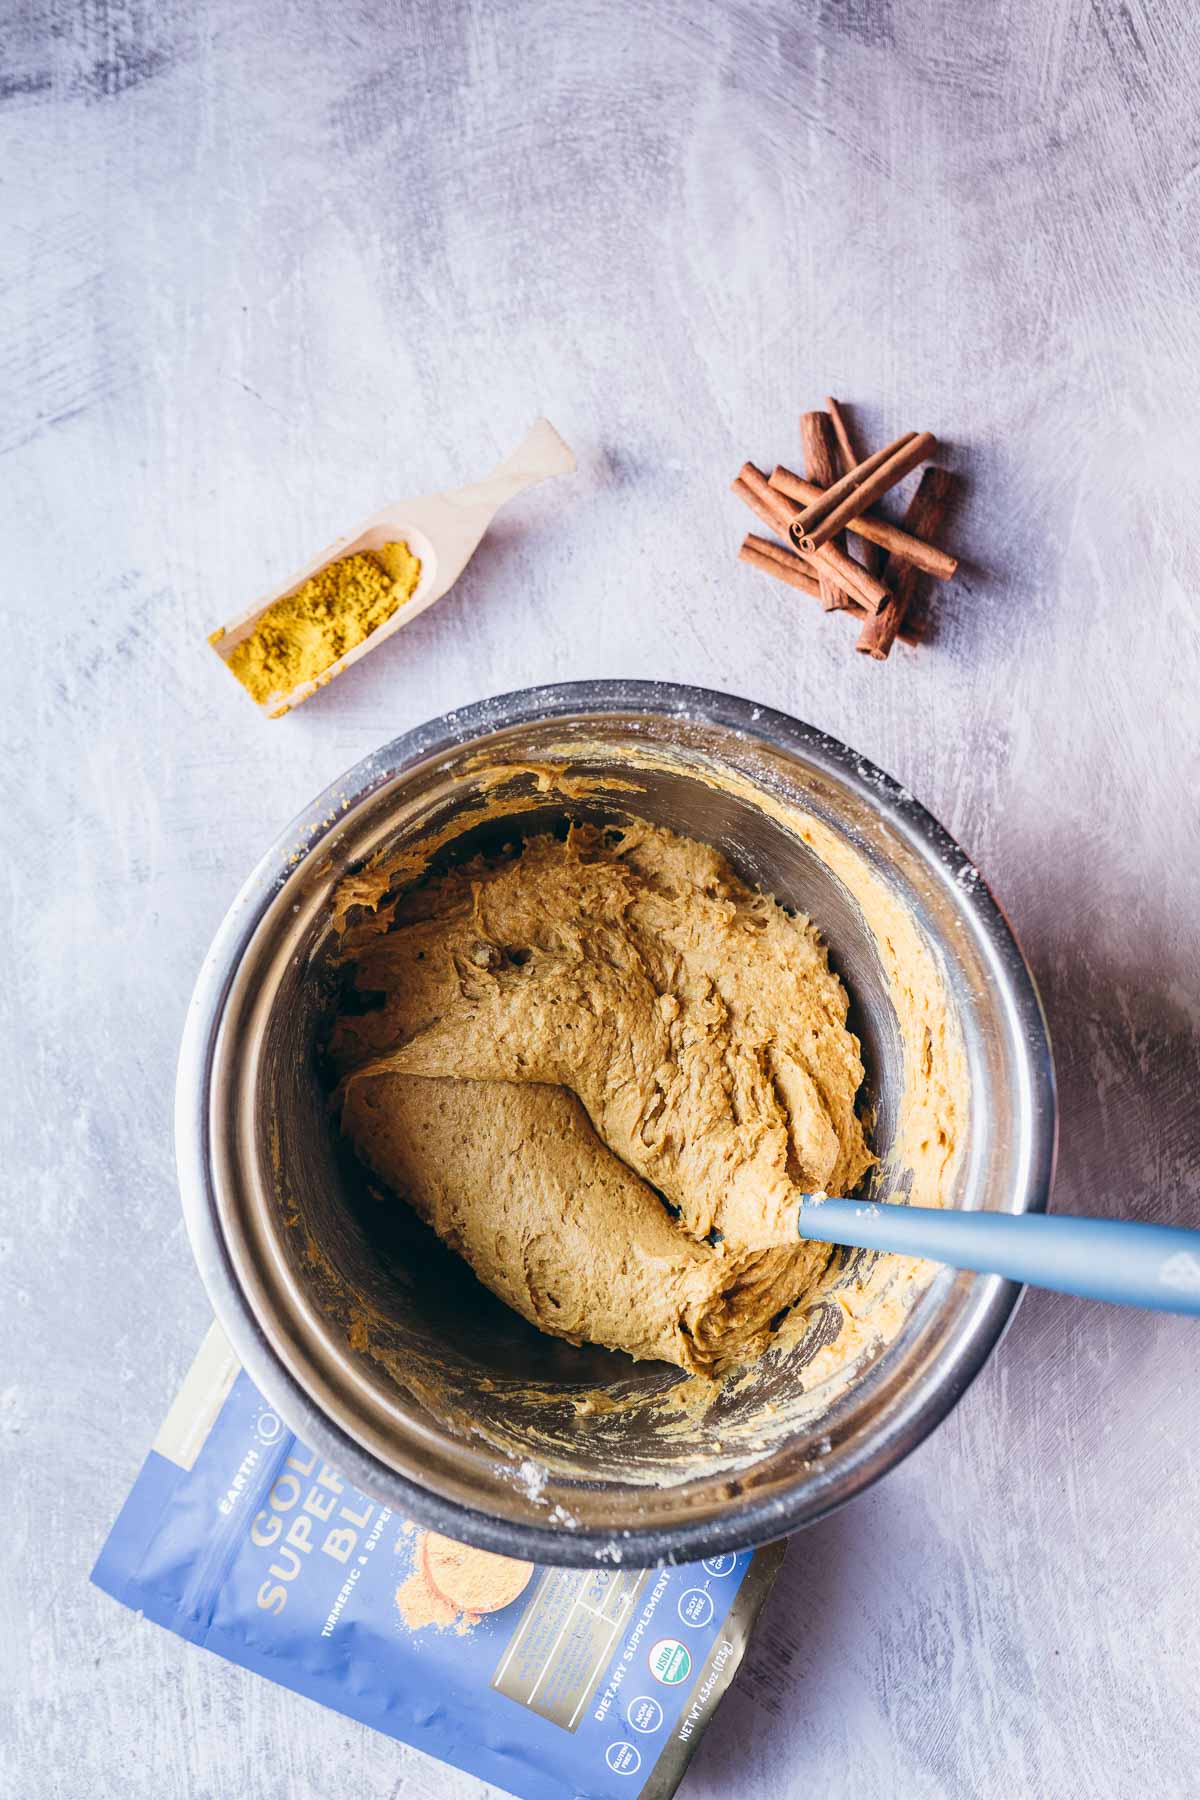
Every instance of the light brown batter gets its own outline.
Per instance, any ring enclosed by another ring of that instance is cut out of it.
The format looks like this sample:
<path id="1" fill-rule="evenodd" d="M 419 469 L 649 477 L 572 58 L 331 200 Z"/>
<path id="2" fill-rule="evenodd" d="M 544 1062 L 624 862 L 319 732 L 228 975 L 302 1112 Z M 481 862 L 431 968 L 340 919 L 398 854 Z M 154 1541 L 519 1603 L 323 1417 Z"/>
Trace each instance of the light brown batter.
<path id="1" fill-rule="evenodd" d="M 771 1341 L 773 1322 L 822 1272 L 829 1250 L 792 1238 L 800 1192 L 850 1192 L 872 1161 L 854 1107 L 863 1072 L 857 1042 L 846 1027 L 847 999 L 812 925 L 744 885 L 714 849 L 639 822 L 623 830 L 574 827 L 566 839 L 533 838 L 519 855 L 450 872 L 403 899 L 386 934 L 362 944 L 354 972 L 361 993 L 383 998 L 378 1009 L 339 1018 L 332 1047 L 343 1073 L 343 1125 L 362 1157 L 466 1259 L 489 1288 L 545 1331 L 712 1373 L 755 1360 Z"/>

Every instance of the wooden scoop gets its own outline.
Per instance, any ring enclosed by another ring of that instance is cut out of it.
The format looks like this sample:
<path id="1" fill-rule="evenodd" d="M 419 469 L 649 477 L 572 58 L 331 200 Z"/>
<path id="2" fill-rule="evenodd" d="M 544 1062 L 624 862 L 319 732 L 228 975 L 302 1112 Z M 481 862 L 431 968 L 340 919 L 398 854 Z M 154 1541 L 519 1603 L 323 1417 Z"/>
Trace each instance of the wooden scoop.
<path id="1" fill-rule="evenodd" d="M 269 718 L 283 715 L 418 616 L 449 590 L 464 569 L 497 511 L 526 488 L 576 468 L 576 458 L 548 420 L 540 418 L 518 447 L 480 483 L 450 491 L 397 502 L 378 512 L 318 554 L 279 589 L 261 598 L 248 612 L 214 632 L 208 641 L 226 662 L 232 652 L 253 630 L 268 607 L 292 593 L 333 561 L 403 539 L 421 563 L 420 577 L 412 596 L 368 636 L 318 675 L 285 692 L 272 693 L 260 706 Z"/>

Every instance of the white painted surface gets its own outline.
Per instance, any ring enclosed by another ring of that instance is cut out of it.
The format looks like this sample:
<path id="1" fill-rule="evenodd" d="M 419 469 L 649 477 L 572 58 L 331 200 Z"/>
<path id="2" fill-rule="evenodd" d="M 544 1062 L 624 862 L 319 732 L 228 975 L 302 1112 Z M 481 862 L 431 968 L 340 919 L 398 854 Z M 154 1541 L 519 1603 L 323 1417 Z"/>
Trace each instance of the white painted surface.
<path id="1" fill-rule="evenodd" d="M 1197 591 L 1200 171 L 1194 94 L 1198 17 L 1179 3 L 849 4 L 342 4 L 7 6 L 0 61 L 0 482 L 9 645 L 3 668 L 7 879 L 0 1432 L 6 1514 L 0 1618 L 0 1790 L 26 1799 L 255 1800 L 479 1796 L 482 1787 L 175 1641 L 88 1588 L 86 1573 L 208 1321 L 174 1196 L 170 1120 L 174 1052 L 193 971 L 235 885 L 283 822 L 362 752 L 447 707 L 529 681 L 621 674 L 689 679 L 769 701 L 845 738 L 906 782 L 980 859 L 1044 984 L 1064 1103 L 1058 1205 L 1200 1224 Z M 797 1541 L 754 1651 L 687 1781 L 689 1798 L 852 1794 L 859 1800 L 1195 1794 L 1200 1788 L 1200 1445 L 1195 1327 L 1034 1294 L 987 1372 L 938 1436 L 873 1494 Z M 747 522 L 725 489 L 740 460 L 796 457 L 797 412 L 830 390 L 861 402 L 872 435 L 928 425 L 946 438 L 973 486 L 957 537 L 972 566 L 940 606 L 937 643 L 878 667 L 852 655 L 847 627 L 734 561 Z M 265 724 L 203 646 L 204 632 L 373 505 L 481 474 L 543 409 L 579 451 L 582 473 L 514 507 L 451 597 L 285 722 Z"/>

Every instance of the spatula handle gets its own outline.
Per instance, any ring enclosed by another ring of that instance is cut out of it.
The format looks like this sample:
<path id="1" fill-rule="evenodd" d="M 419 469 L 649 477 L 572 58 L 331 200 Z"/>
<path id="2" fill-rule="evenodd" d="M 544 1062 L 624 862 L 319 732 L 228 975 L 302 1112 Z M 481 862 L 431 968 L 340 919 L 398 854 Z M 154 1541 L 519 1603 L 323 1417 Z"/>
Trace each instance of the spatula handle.
<path id="1" fill-rule="evenodd" d="M 947 1210 L 841 1199 L 806 1200 L 801 1205 L 798 1230 L 802 1238 L 908 1254 L 1080 1296 L 1200 1317 L 1200 1230 L 1077 1216 Z"/>

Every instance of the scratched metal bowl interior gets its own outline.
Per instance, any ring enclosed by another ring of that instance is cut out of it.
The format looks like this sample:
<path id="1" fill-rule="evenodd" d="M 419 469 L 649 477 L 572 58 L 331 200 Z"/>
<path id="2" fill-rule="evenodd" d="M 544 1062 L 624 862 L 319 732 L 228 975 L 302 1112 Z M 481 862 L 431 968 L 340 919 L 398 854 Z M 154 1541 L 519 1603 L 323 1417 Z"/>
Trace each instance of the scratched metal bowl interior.
<path id="1" fill-rule="evenodd" d="M 656 684 L 592 683 L 503 697 L 413 731 L 346 775 L 283 837 L 241 893 L 214 945 L 197 989 L 181 1062 L 178 1115 L 180 1164 L 189 1230 L 217 1311 L 251 1375 L 295 1430 L 376 1497 L 457 1538 L 542 1561 L 652 1563 L 766 1541 L 822 1515 L 895 1464 L 947 1413 L 996 1342 L 1017 1291 L 997 1278 L 934 1272 L 894 1338 L 800 1406 L 805 1367 L 837 1328 L 836 1307 L 817 1312 L 801 1345 L 742 1393 L 732 1383 L 704 1416 L 660 1410 L 680 1371 L 547 1338 L 501 1303 L 401 1204 L 381 1204 L 337 1133 L 322 1047 L 342 985 L 330 908 L 339 880 L 380 853 L 420 841 L 480 807 L 482 774 L 495 765 L 566 763 L 574 776 L 630 778 L 629 754 L 642 757 L 637 792 L 563 800 L 524 775 L 511 787 L 521 811 L 470 826 L 437 852 L 442 863 L 583 817 L 616 821 L 632 813 L 719 846 L 742 876 L 818 922 L 852 1000 L 851 1025 L 862 1042 L 875 1151 L 886 1161 L 897 1114 L 898 1030 L 874 941 L 850 892 L 786 823 L 790 810 L 817 818 L 854 849 L 910 910 L 938 964 L 967 1054 L 971 1121 L 953 1203 L 1013 1211 L 1044 1206 L 1053 1150 L 1053 1087 L 1044 1024 L 1026 966 L 995 904 L 957 846 L 902 790 L 845 748 L 790 719 L 724 696 Z M 579 1409 L 599 1389 L 622 1403 L 614 1410 Z M 370 1317 L 367 1346 L 353 1322 Z"/>

